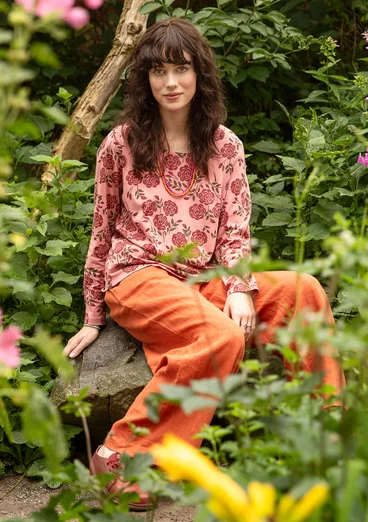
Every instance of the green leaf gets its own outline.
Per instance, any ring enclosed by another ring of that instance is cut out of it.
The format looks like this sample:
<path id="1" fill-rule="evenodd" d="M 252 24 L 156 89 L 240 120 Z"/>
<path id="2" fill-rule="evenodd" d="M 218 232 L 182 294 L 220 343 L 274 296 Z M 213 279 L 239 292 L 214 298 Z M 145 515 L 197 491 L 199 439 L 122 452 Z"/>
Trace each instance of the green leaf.
<path id="1" fill-rule="evenodd" d="M 252 66 L 246 69 L 248 75 L 254 79 L 258 80 L 265 83 L 270 74 L 270 70 L 265 67 L 259 66 Z"/>
<path id="2" fill-rule="evenodd" d="M 266 25 L 261 22 L 254 22 L 250 24 L 250 28 L 258 32 L 264 36 L 268 36 L 268 29 Z"/>
<path id="3" fill-rule="evenodd" d="M 316 223 L 307 227 L 306 232 L 306 233 L 311 235 L 313 239 L 317 240 L 321 240 L 325 239 L 330 235 L 331 231 L 330 227 L 324 224 L 320 223 Z"/>
<path id="4" fill-rule="evenodd" d="M 253 148 L 259 151 L 268 153 L 275 154 L 278 152 L 280 152 L 280 148 L 279 144 L 273 141 L 269 140 L 265 141 L 266 140 L 262 140 L 251 146 Z"/>
<path id="5" fill-rule="evenodd" d="M 50 293 L 53 297 L 53 299 L 57 304 L 62 305 L 69 307 L 71 304 L 73 299 L 71 293 L 66 289 L 62 287 L 57 287 L 52 289 Z"/>
<path id="6" fill-rule="evenodd" d="M 255 205 L 261 206 L 267 209 L 272 208 L 282 210 L 294 210 L 294 204 L 291 196 L 287 195 L 288 196 L 270 196 L 266 194 L 260 193 L 256 193 L 252 195 L 252 200 Z"/>
<path id="7" fill-rule="evenodd" d="M 78 244 L 75 242 L 70 241 L 54 240 L 49 240 L 46 244 L 45 248 L 35 247 L 35 250 L 40 253 L 49 256 L 61 256 L 63 252 L 63 249 L 68 249 L 68 248 L 76 246 Z"/>
<path id="8" fill-rule="evenodd" d="M 0 400 L 0 425 L 4 430 L 10 442 L 13 442 L 12 437 L 12 431 L 11 424 L 9 418 L 8 412 L 4 403 L 3 400 Z"/>
<path id="9" fill-rule="evenodd" d="M 11 31 L 2 29 L 0 32 L 0 45 L 9 43 L 12 41 L 13 37 L 13 32 Z"/>
<path id="10" fill-rule="evenodd" d="M 62 353 L 64 346 L 61 336 L 50 336 L 50 334 L 41 328 L 38 327 L 35 335 L 31 338 L 26 338 L 25 342 L 29 345 L 37 349 L 53 367 L 56 371 L 60 373 L 65 380 L 70 380 L 74 374 L 73 368 L 69 361 Z"/>
<path id="11" fill-rule="evenodd" d="M 75 276 L 71 274 L 68 274 L 62 271 L 57 273 L 52 273 L 52 277 L 54 281 L 54 283 L 61 282 L 59 281 L 64 282 L 68 284 L 74 284 L 78 281 L 81 276 Z"/>
<path id="12" fill-rule="evenodd" d="M 40 65 L 44 66 L 48 66 L 56 69 L 61 66 L 60 62 L 57 56 L 51 47 L 47 43 L 43 42 L 33 42 L 30 47 L 30 51 L 31 55 Z"/>
<path id="13" fill-rule="evenodd" d="M 192 390 L 197 393 L 201 393 L 211 395 L 215 397 L 222 398 L 224 394 L 224 389 L 221 381 L 217 378 L 211 378 L 207 379 L 203 379 L 192 381 L 191 386 Z"/>
<path id="14" fill-rule="evenodd" d="M 24 434 L 29 441 L 37 444 L 41 441 L 42 448 L 49 467 L 51 471 L 56 471 L 60 462 L 66 458 L 67 454 L 67 446 L 64 439 L 62 425 L 58 411 L 41 389 L 34 387 L 28 387 L 29 396 L 22 414 Z"/>
<path id="15" fill-rule="evenodd" d="M 60 108 L 53 106 L 55 107 L 49 107 L 42 105 L 38 105 L 38 109 L 48 118 L 52 121 L 56 123 L 61 125 L 65 125 L 68 123 L 69 119 L 68 115 Z"/>
<path id="16" fill-rule="evenodd" d="M 159 2 L 148 2 L 141 7 L 140 12 L 141 15 L 147 15 L 161 8 L 162 6 L 163 5 Z"/>
<path id="17" fill-rule="evenodd" d="M 17 324 L 23 332 L 26 332 L 32 328 L 35 324 L 39 315 L 35 312 L 31 313 L 26 311 L 21 311 L 16 313 L 11 317 L 11 322 L 13 322 Z"/>
<path id="18" fill-rule="evenodd" d="M 283 165 L 286 170 L 293 170 L 299 173 L 303 172 L 306 168 L 306 166 L 305 161 L 294 158 L 277 155 L 277 157 L 281 159 Z"/>
<path id="19" fill-rule="evenodd" d="M 164 384 L 160 386 L 160 391 L 164 398 L 168 400 L 180 401 L 189 396 L 192 396 L 193 394 L 192 390 L 187 386 Z"/>
<path id="20" fill-rule="evenodd" d="M 124 469 L 124 479 L 130 480 L 139 478 L 139 476 L 146 471 L 149 467 L 153 465 L 153 457 L 148 453 L 136 453 L 133 458 L 126 454 L 123 454 L 121 459 Z"/>
<path id="21" fill-rule="evenodd" d="M 195 411 L 210 407 L 211 408 L 216 408 L 218 405 L 218 400 L 213 398 L 197 396 L 193 396 L 187 398 L 182 401 L 181 406 L 182 410 L 188 415 Z"/>
<path id="22" fill-rule="evenodd" d="M 30 159 L 37 162 L 44 162 L 50 164 L 52 164 L 54 159 L 52 156 L 42 155 L 44 154 L 40 154 L 38 155 L 32 156 Z"/>
<path id="23" fill-rule="evenodd" d="M 291 223 L 293 219 L 290 215 L 280 212 L 275 212 L 270 214 L 263 220 L 262 225 L 263 226 L 280 226 L 287 225 Z"/>

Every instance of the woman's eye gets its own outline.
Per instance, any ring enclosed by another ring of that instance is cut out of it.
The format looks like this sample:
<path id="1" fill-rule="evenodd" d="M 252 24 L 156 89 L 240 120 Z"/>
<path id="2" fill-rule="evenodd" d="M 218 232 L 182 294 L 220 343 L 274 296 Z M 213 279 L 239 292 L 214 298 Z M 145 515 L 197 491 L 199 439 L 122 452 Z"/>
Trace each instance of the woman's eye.
<path id="1" fill-rule="evenodd" d="M 179 72 L 185 72 L 189 69 L 185 66 L 182 66 L 178 68 Z"/>
<path id="2" fill-rule="evenodd" d="M 164 70 L 162 69 L 156 69 L 153 71 L 153 75 L 154 74 L 158 76 L 162 75 L 164 72 Z"/>

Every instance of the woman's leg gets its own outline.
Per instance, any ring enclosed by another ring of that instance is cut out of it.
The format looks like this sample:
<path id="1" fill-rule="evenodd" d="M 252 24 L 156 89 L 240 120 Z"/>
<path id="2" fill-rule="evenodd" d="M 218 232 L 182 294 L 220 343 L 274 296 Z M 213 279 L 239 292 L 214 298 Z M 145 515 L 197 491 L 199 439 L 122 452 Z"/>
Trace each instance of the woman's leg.
<path id="1" fill-rule="evenodd" d="M 212 296 L 211 283 L 192 288 L 157 267 L 149 267 L 141 270 L 131 275 L 106 294 L 106 299 L 112 318 L 136 338 L 142 341 L 147 360 L 153 373 L 152 379 L 138 396 L 126 414 L 124 418 L 114 423 L 104 444 L 112 450 L 119 452 L 124 451 L 132 455 L 140 451 L 146 451 L 154 442 L 160 442 L 167 431 L 172 432 L 196 446 L 200 446 L 200 439 L 193 439 L 194 435 L 199 432 L 202 426 L 210 422 L 214 412 L 213 408 L 207 408 L 186 416 L 177 406 L 165 402 L 160 413 L 160 421 L 157 425 L 147 419 L 147 409 L 143 401 L 152 393 L 159 391 L 161 384 L 166 383 L 180 385 L 188 385 L 191 380 L 215 377 L 224 378 L 228 375 L 237 371 L 238 365 L 244 354 L 244 338 L 242 330 L 220 310 L 201 295 L 202 291 Z M 128 423 L 151 429 L 150 434 L 134 439 Z"/>
<path id="2" fill-rule="evenodd" d="M 327 296 L 317 279 L 310 275 L 287 271 L 255 273 L 259 291 L 254 300 L 255 306 L 259 321 L 266 324 L 266 329 L 259 334 L 259 341 L 263 344 L 273 342 L 275 332 L 280 326 L 284 326 L 294 320 L 301 311 L 324 312 L 324 323 L 334 325 L 334 320 Z M 311 348 L 307 353 L 301 354 L 301 369 L 309 372 L 324 371 L 323 383 L 333 385 L 338 394 L 345 385 L 345 379 L 340 364 L 334 356 L 334 352 L 330 346 Z M 292 367 L 288 362 L 284 361 L 285 368 L 292 371 Z"/>

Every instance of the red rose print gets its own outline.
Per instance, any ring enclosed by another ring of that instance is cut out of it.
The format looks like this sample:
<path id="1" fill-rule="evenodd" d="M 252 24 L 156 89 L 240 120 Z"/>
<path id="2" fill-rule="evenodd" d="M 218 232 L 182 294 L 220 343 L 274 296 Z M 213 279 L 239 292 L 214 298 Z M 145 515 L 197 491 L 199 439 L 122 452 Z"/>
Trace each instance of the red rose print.
<path id="1" fill-rule="evenodd" d="M 158 186 L 160 181 L 158 176 L 157 175 L 152 173 L 147 173 L 143 178 L 143 183 L 149 188 Z"/>
<path id="2" fill-rule="evenodd" d="M 200 192 L 199 197 L 200 202 L 206 205 L 213 203 L 215 197 L 213 193 L 210 189 L 204 189 L 204 190 Z"/>
<path id="3" fill-rule="evenodd" d="M 242 241 L 238 239 L 236 240 L 231 241 L 229 246 L 230 246 L 231 249 L 238 249 L 242 247 Z"/>
<path id="4" fill-rule="evenodd" d="M 143 214 L 146 216 L 152 216 L 157 210 L 157 206 L 155 202 L 151 200 L 146 200 L 142 205 Z"/>
<path id="5" fill-rule="evenodd" d="M 115 172 L 114 174 L 113 172 L 112 180 L 115 187 L 119 187 L 121 184 L 122 180 L 122 176 L 120 172 Z"/>
<path id="6" fill-rule="evenodd" d="M 189 213 L 192 218 L 198 220 L 202 219 L 205 215 L 205 209 L 203 205 L 201 204 L 193 204 L 189 209 Z"/>
<path id="7" fill-rule="evenodd" d="M 86 288 L 89 288 L 93 283 L 93 281 L 92 277 L 88 274 L 87 273 L 84 277 L 84 284 Z"/>
<path id="8" fill-rule="evenodd" d="M 110 170 L 114 169 L 115 164 L 114 161 L 112 154 L 107 153 L 106 155 L 102 157 L 102 161 L 103 165 L 106 169 Z"/>
<path id="9" fill-rule="evenodd" d="M 249 207 L 251 203 L 251 200 L 249 195 L 245 190 L 241 195 L 241 202 L 243 206 L 245 206 Z"/>
<path id="10" fill-rule="evenodd" d="M 137 229 L 139 230 L 132 236 L 133 239 L 137 241 L 141 241 L 145 239 L 145 235 L 144 233 L 141 229 Z"/>
<path id="11" fill-rule="evenodd" d="M 162 214 L 159 214 L 155 216 L 154 220 L 154 224 L 158 230 L 164 230 L 167 228 L 168 224 L 167 217 Z"/>
<path id="12" fill-rule="evenodd" d="M 233 194 L 237 196 L 240 194 L 242 187 L 243 184 L 241 179 L 237 179 L 231 182 L 231 190 Z"/>
<path id="13" fill-rule="evenodd" d="M 177 207 L 176 203 L 175 203 L 171 201 L 165 201 L 163 207 L 164 212 L 166 215 L 167 216 L 171 216 L 175 215 L 178 211 L 178 207 Z"/>
<path id="14" fill-rule="evenodd" d="M 183 247 L 188 243 L 184 234 L 180 232 L 176 232 L 172 237 L 172 243 L 177 247 Z"/>
<path id="15" fill-rule="evenodd" d="M 135 224 L 131 218 L 127 219 L 124 226 L 125 226 L 126 231 L 131 232 L 135 232 L 137 228 Z"/>
<path id="16" fill-rule="evenodd" d="M 192 168 L 188 165 L 183 165 L 179 170 L 178 175 L 181 181 L 189 181 L 191 178 L 192 172 Z"/>
<path id="17" fill-rule="evenodd" d="M 193 233 L 191 237 L 192 242 L 197 243 L 200 245 L 202 245 L 207 242 L 207 235 L 202 231 L 198 230 L 194 232 Z"/>
<path id="18" fill-rule="evenodd" d="M 144 244 L 142 248 L 148 253 L 154 256 L 158 255 L 157 254 L 157 250 L 156 247 L 152 244 Z"/>
<path id="19" fill-rule="evenodd" d="M 101 290 L 99 289 L 91 289 L 90 292 L 93 298 L 96 299 L 96 300 L 101 298 Z"/>
<path id="20" fill-rule="evenodd" d="M 107 209 L 115 209 L 117 206 L 117 199 L 115 195 L 107 194 Z"/>
<path id="21" fill-rule="evenodd" d="M 113 253 L 117 254 L 118 253 L 122 251 L 124 247 L 125 242 L 123 241 L 117 241 L 113 248 Z"/>
<path id="22" fill-rule="evenodd" d="M 121 167 L 124 168 L 125 168 L 127 161 L 127 160 L 126 156 L 122 155 L 120 161 L 118 162 Z"/>
<path id="23" fill-rule="evenodd" d="M 122 271 L 128 273 L 135 271 L 137 267 L 135 266 L 137 265 L 132 265 L 130 266 L 126 266 L 122 268 Z"/>
<path id="24" fill-rule="evenodd" d="M 128 184 L 131 185 L 138 185 L 142 180 L 142 179 L 141 175 L 136 173 L 134 170 L 130 170 L 127 175 L 126 179 Z"/>
<path id="25" fill-rule="evenodd" d="M 105 168 L 101 168 L 100 173 L 100 177 L 99 181 L 102 185 L 102 183 L 106 183 L 106 170 Z"/>
<path id="26" fill-rule="evenodd" d="M 237 283 L 232 289 L 233 292 L 246 292 L 247 290 L 246 285 L 241 283 Z"/>
<path id="27" fill-rule="evenodd" d="M 213 213 L 215 217 L 219 217 L 221 210 L 221 205 L 222 204 L 218 203 L 214 206 L 213 211 Z"/>
<path id="28" fill-rule="evenodd" d="M 94 249 L 94 254 L 97 258 L 102 259 L 103 259 L 106 257 L 108 250 L 108 248 L 106 244 L 101 244 Z"/>
<path id="29" fill-rule="evenodd" d="M 97 212 L 95 212 L 94 219 L 94 227 L 98 228 L 102 226 L 103 222 L 103 217 Z"/>
<path id="30" fill-rule="evenodd" d="M 228 143 L 224 145 L 221 150 L 222 155 L 227 158 L 230 159 L 236 156 L 236 150 L 235 146 L 229 143 Z"/>
<path id="31" fill-rule="evenodd" d="M 214 140 L 217 141 L 219 141 L 223 139 L 225 135 L 225 133 L 223 129 L 218 128 L 215 132 L 214 136 Z"/>
<path id="32" fill-rule="evenodd" d="M 220 218 L 220 226 L 225 227 L 228 221 L 228 219 L 229 217 L 227 212 L 225 211 L 223 211 Z"/>
<path id="33" fill-rule="evenodd" d="M 164 159 L 164 168 L 170 170 L 174 170 L 178 168 L 180 164 L 180 160 L 179 157 L 173 154 L 168 154 Z"/>

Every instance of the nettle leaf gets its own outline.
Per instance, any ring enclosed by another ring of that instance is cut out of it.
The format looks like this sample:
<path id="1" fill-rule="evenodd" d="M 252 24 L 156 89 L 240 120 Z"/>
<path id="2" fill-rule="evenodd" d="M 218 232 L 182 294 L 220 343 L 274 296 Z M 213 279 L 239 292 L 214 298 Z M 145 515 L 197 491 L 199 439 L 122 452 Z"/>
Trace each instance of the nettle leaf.
<path id="1" fill-rule="evenodd" d="M 182 401 L 181 406 L 182 410 L 188 415 L 195 411 L 210 407 L 215 409 L 218 405 L 218 400 L 213 398 L 198 396 L 194 396 L 186 398 Z"/>
<path id="2" fill-rule="evenodd" d="M 287 209 L 292 211 L 294 208 L 294 204 L 290 195 L 276 196 L 271 196 L 266 194 L 260 193 L 252 194 L 252 200 L 255 205 L 261 206 L 265 208 L 271 208 L 283 210 Z"/>
<path id="3" fill-rule="evenodd" d="M 38 316 L 37 312 L 32 313 L 25 311 L 21 311 L 16 313 L 11 317 L 11 322 L 13 322 L 17 324 L 23 332 L 25 332 L 31 329 L 36 323 Z"/>
<path id="4" fill-rule="evenodd" d="M 57 409 L 51 402 L 43 391 L 39 388 L 33 387 L 29 387 L 29 396 L 22 414 L 24 435 L 29 441 L 37 444 L 41 441 L 42 448 L 51 471 L 56 471 L 60 462 L 66 458 L 68 452 L 63 433 L 62 425 L 59 413 Z"/>
<path id="5" fill-rule="evenodd" d="M 54 300 L 57 304 L 62 305 L 69 307 L 71 305 L 72 301 L 72 296 L 70 292 L 66 289 L 62 287 L 56 287 L 58 288 L 54 288 L 50 291 L 50 295 L 52 295 Z"/>
<path id="6" fill-rule="evenodd" d="M 277 157 L 281 159 L 283 165 L 286 170 L 293 170 L 299 173 L 303 172 L 305 170 L 306 166 L 305 161 L 301 160 L 295 158 L 277 155 Z"/>
<path id="7" fill-rule="evenodd" d="M 276 154 L 274 153 L 280 152 L 280 148 L 279 144 L 273 141 L 269 140 L 265 141 L 266 140 L 262 140 L 251 146 L 253 148 L 259 151 L 269 153 Z"/>
<path id="8" fill-rule="evenodd" d="M 308 226 L 306 230 L 307 234 L 311 235 L 313 240 L 321 240 L 325 239 L 330 236 L 331 231 L 330 227 L 324 224 L 318 223 L 316 223 L 309 226 Z"/>
<path id="9" fill-rule="evenodd" d="M 153 457 L 148 453 L 138 453 L 132 457 L 126 454 L 123 454 L 121 460 L 124 466 L 124 478 L 132 480 L 133 479 L 139 478 L 139 475 L 145 472 L 149 467 L 153 465 Z"/>
<path id="10" fill-rule="evenodd" d="M 67 273 L 61 271 L 61 272 L 51 274 L 54 281 L 54 283 L 60 282 L 64 282 L 68 284 L 74 284 L 78 281 L 81 276 L 75 276 L 71 274 L 67 274 Z"/>
<path id="11" fill-rule="evenodd" d="M 246 69 L 248 75 L 252 78 L 258 80 L 265 83 L 270 74 L 270 70 L 265 67 L 261 66 L 252 66 Z"/>
<path id="12" fill-rule="evenodd" d="M 275 212 L 271 214 L 270 214 L 263 220 L 262 225 L 265 226 L 280 226 L 287 225 L 291 223 L 293 219 L 290 215 L 280 212 Z"/>
<path id="13" fill-rule="evenodd" d="M 65 249 L 76 246 L 78 244 L 75 242 L 71 241 L 53 240 L 49 240 L 44 248 L 36 247 L 35 246 L 35 250 L 42 254 L 49 256 L 61 256 L 63 252 L 63 249 Z"/>
<path id="14" fill-rule="evenodd" d="M 163 5 L 159 2 L 149 2 L 147 3 L 141 7 L 140 12 L 141 15 L 146 15 L 151 13 L 161 8 L 162 6 Z"/>

